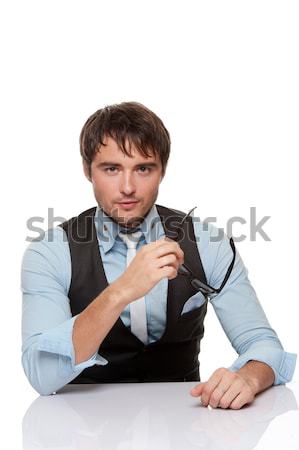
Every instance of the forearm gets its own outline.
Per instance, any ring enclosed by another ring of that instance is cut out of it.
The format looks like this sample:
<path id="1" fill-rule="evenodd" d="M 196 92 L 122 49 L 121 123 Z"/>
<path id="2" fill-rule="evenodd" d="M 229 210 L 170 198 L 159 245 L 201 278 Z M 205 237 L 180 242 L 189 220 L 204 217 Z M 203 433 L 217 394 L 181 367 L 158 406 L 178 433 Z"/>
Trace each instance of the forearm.
<path id="1" fill-rule="evenodd" d="M 249 361 L 242 367 L 237 371 L 251 386 L 253 390 L 255 395 L 273 385 L 275 377 L 274 372 L 271 367 L 264 363 L 258 361 L 253 360 Z"/>
<path id="2" fill-rule="evenodd" d="M 98 295 L 77 317 L 74 324 L 72 337 L 75 354 L 75 364 L 78 364 L 90 358 L 97 350 L 119 317 L 127 303 L 125 301 L 117 282 L 114 282 Z"/>

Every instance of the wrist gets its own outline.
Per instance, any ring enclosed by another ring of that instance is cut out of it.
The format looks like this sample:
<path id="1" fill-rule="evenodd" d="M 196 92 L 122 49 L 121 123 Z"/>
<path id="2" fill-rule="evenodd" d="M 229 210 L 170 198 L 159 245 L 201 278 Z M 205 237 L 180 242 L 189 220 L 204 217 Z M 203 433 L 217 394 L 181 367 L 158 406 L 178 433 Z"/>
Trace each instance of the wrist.
<path id="1" fill-rule="evenodd" d="M 260 392 L 269 387 L 274 383 L 274 379 L 275 377 L 274 372 L 272 368 L 266 364 L 262 362 L 254 360 L 250 360 L 242 367 L 237 371 L 247 382 L 251 387 L 255 395 Z"/>
<path id="2" fill-rule="evenodd" d="M 255 395 L 259 392 L 260 392 L 260 384 L 255 372 L 255 371 L 252 370 L 251 360 L 238 370 L 238 372 L 247 383 L 250 387 L 254 394 Z"/>
<path id="3" fill-rule="evenodd" d="M 107 287 L 107 293 L 114 303 L 124 308 L 125 307 L 130 303 L 130 301 L 128 297 L 128 292 L 126 288 L 119 282 L 119 278 Z"/>

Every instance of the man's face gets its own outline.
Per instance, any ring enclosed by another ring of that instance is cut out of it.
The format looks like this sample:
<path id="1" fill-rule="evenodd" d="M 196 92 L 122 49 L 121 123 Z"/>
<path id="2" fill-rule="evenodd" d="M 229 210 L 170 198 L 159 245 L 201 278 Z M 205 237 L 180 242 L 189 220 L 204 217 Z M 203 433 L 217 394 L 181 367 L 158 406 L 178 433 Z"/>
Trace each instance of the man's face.
<path id="1" fill-rule="evenodd" d="M 84 162 L 84 171 L 86 176 L 92 183 L 96 200 L 107 215 L 123 226 L 131 227 L 137 226 L 143 219 L 155 202 L 158 195 L 158 191 L 159 185 L 162 179 L 162 165 L 159 156 L 153 155 L 147 158 L 138 152 L 134 146 L 132 148 L 132 157 L 125 155 L 119 148 L 117 144 L 111 137 L 107 137 L 104 141 L 106 145 L 101 147 L 96 153 L 91 165 L 91 176 L 89 176 L 88 169 Z"/>

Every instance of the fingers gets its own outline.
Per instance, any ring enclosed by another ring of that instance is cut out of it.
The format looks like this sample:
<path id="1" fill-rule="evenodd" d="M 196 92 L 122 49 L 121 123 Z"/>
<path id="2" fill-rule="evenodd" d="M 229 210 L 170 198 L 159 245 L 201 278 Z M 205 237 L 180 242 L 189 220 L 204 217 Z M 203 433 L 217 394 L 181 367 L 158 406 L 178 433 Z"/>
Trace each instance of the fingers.
<path id="1" fill-rule="evenodd" d="M 177 271 L 180 264 L 175 254 L 172 253 L 165 256 L 158 258 L 157 263 L 158 267 L 162 267 L 168 265 L 170 265 L 173 266 Z"/>
<path id="2" fill-rule="evenodd" d="M 166 277 L 171 280 L 172 279 L 174 279 L 177 275 L 177 271 L 174 267 L 170 266 L 165 266 L 160 269 L 161 271 L 161 279 L 165 277 Z"/>
<path id="3" fill-rule="evenodd" d="M 174 241 L 162 239 L 160 239 L 154 243 L 154 246 L 152 250 L 155 254 L 155 256 L 159 258 L 163 256 L 165 256 L 169 254 L 175 254 L 178 260 L 180 266 L 184 261 L 184 253 L 178 243 Z"/>
<path id="4" fill-rule="evenodd" d="M 245 405 L 250 403 L 254 400 L 254 396 L 252 393 L 251 395 L 247 392 L 242 391 L 230 404 L 229 407 L 231 409 L 239 409 L 243 407 Z"/>
<path id="5" fill-rule="evenodd" d="M 213 404 L 216 404 L 218 396 L 220 396 L 225 387 L 221 386 L 217 389 L 216 389 L 220 382 L 223 376 L 223 373 L 221 369 L 219 370 L 220 369 L 216 370 L 213 374 L 205 384 L 204 388 L 201 395 L 201 403 L 205 406 L 209 404 L 210 404 L 210 399 Z"/>
<path id="6" fill-rule="evenodd" d="M 201 383 L 199 384 L 193 388 L 191 389 L 190 394 L 195 397 L 197 397 L 201 395 L 204 387 L 206 383 Z"/>
<path id="7" fill-rule="evenodd" d="M 242 384 L 240 380 L 235 380 L 233 383 L 230 377 L 226 377 L 228 378 L 222 380 L 217 386 L 211 394 L 209 400 L 205 399 L 203 403 L 205 407 L 208 403 L 209 405 L 214 408 L 220 407 L 225 409 L 229 407 L 231 403 L 235 398 L 242 390 Z"/>
<path id="8" fill-rule="evenodd" d="M 190 391 L 190 395 L 197 396 L 201 395 L 201 402 L 204 407 L 209 405 L 214 408 L 220 407 L 224 409 L 228 408 L 235 409 L 239 409 L 247 403 L 251 403 L 254 399 L 254 394 L 250 386 L 244 378 L 237 373 L 232 372 L 225 368 L 221 368 L 216 370 L 207 382 L 198 385 Z"/>

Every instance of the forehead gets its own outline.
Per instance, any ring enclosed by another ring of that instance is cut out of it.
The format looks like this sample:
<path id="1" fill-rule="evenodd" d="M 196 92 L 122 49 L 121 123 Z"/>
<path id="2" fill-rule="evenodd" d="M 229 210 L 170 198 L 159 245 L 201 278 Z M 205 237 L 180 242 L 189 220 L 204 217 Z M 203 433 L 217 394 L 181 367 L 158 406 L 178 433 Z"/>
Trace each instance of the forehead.
<path id="1" fill-rule="evenodd" d="M 93 162 L 96 164 L 97 163 L 108 161 L 120 164 L 125 164 L 127 165 L 153 162 L 160 163 L 160 159 L 159 156 L 152 153 L 149 157 L 147 157 L 139 152 L 133 144 L 132 144 L 130 153 L 131 157 L 127 156 L 118 146 L 115 140 L 110 137 L 106 137 L 104 141 L 105 145 L 100 147 L 98 151 L 95 154 Z"/>

